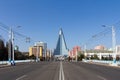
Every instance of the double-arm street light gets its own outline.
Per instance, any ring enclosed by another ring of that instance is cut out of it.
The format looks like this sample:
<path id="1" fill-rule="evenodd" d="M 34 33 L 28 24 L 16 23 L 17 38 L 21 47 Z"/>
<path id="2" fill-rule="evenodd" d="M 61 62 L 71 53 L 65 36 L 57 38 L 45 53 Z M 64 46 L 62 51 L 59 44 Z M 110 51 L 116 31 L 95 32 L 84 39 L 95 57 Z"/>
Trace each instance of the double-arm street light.
<path id="1" fill-rule="evenodd" d="M 112 42 L 113 54 L 114 55 L 113 58 L 113 64 L 116 64 L 116 50 L 115 52 L 116 48 L 116 34 L 114 26 L 110 27 L 112 31 Z M 103 25 L 103 27 L 108 27 L 105 25 Z"/>
<path id="2" fill-rule="evenodd" d="M 14 32 L 12 28 L 10 26 L 9 37 L 8 50 L 8 55 L 9 53 L 8 58 L 9 61 L 8 62 L 9 65 L 15 65 L 14 50 Z M 17 26 L 17 28 L 21 27 L 22 26 Z M 11 56 L 12 54 L 12 58 Z"/>

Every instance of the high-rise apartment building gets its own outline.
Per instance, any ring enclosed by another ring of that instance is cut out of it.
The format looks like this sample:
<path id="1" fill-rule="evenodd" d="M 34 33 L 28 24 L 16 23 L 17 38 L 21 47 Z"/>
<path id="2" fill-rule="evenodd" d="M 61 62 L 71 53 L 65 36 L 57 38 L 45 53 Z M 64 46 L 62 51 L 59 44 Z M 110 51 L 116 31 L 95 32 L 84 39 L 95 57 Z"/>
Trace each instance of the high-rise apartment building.
<path id="1" fill-rule="evenodd" d="M 36 56 L 38 55 L 38 57 L 45 57 L 46 55 L 47 47 L 47 43 L 41 42 L 36 42 L 34 46 L 29 47 L 29 56 L 33 55 Z"/>

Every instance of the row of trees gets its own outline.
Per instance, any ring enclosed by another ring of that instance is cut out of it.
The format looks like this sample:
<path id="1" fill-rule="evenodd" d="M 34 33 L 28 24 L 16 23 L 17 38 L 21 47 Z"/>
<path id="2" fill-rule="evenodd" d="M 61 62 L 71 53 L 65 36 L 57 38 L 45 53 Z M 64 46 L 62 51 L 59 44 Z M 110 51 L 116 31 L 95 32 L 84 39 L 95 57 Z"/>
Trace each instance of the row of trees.
<path id="1" fill-rule="evenodd" d="M 90 57 L 87 57 L 85 56 L 83 51 L 79 51 L 78 54 L 77 58 L 78 56 L 78 61 L 82 61 L 82 59 L 87 59 L 96 60 L 100 60 L 98 56 L 95 54 Z M 110 56 L 106 57 L 102 56 L 101 59 L 102 60 L 113 60 L 113 57 L 109 55 Z M 120 57 L 118 56 L 116 56 L 116 59 L 117 61 L 120 60 Z M 72 60 L 72 58 L 69 57 L 68 60 Z M 73 58 L 74 61 L 76 59 L 74 58 Z"/>
<path id="2" fill-rule="evenodd" d="M 105 50 L 101 50 L 89 49 L 91 50 L 86 50 L 86 53 L 113 53 L 113 51 Z"/>
<path id="3" fill-rule="evenodd" d="M 0 61 L 7 60 L 8 60 L 8 54 L 9 50 L 8 52 L 9 47 L 9 43 L 7 42 L 5 47 L 5 45 L 3 40 L 1 38 L 0 40 Z M 15 52 L 14 57 L 15 55 L 15 60 L 23 60 L 31 58 L 27 55 L 24 55 L 23 53 L 18 50 L 13 51 Z M 11 46 L 12 48 L 12 45 Z M 12 52 L 12 49 L 11 50 Z M 12 58 L 12 55 L 11 56 Z"/>
<path id="4" fill-rule="evenodd" d="M 82 59 L 85 59 L 85 56 L 83 52 L 81 50 L 79 53 L 78 51 L 78 56 L 77 57 L 78 61 L 82 61 Z M 75 60 L 75 58 L 71 58 L 69 55 L 68 60 L 68 61 Z"/>
<path id="5" fill-rule="evenodd" d="M 6 46 L 5 48 L 4 43 L 4 42 L 1 38 L 0 40 L 0 60 L 7 60 L 8 58 L 8 50 Z M 7 44 L 5 45 L 7 46 Z"/>

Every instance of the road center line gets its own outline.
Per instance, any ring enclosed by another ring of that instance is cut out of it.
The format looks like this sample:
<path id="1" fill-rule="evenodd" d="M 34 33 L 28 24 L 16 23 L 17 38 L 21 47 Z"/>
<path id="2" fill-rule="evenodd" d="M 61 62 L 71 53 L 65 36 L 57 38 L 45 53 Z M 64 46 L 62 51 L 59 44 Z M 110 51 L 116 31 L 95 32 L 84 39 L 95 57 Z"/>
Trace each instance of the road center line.
<path id="1" fill-rule="evenodd" d="M 65 80 L 64 77 L 64 73 L 62 64 L 62 60 L 60 63 L 60 67 L 59 76 L 59 80 Z"/>
<path id="2" fill-rule="evenodd" d="M 20 77 L 15 80 L 20 80 L 26 77 L 28 75 L 24 75 Z"/>
<path id="3" fill-rule="evenodd" d="M 61 61 L 62 71 L 62 80 L 64 80 L 64 74 L 62 62 Z"/>
<path id="4" fill-rule="evenodd" d="M 61 80 L 61 63 L 60 61 L 60 65 L 59 76 L 59 80 Z"/>
<path id="5" fill-rule="evenodd" d="M 96 76 L 102 80 L 107 80 L 107 79 L 103 77 L 98 75 L 99 76 Z"/>

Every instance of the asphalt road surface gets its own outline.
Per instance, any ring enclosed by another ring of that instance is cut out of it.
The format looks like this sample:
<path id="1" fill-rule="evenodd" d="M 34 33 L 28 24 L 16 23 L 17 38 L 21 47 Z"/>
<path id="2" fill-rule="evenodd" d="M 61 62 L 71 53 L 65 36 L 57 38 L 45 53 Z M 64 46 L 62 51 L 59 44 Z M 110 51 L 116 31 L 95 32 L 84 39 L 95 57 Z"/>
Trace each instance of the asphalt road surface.
<path id="1" fill-rule="evenodd" d="M 59 62 L 38 62 L 24 63 L 16 64 L 16 66 L 4 67 L 0 68 L 0 80 L 120 80 L 120 68 L 106 66 L 91 64 L 80 62 L 61 62 L 57 61 Z"/>

